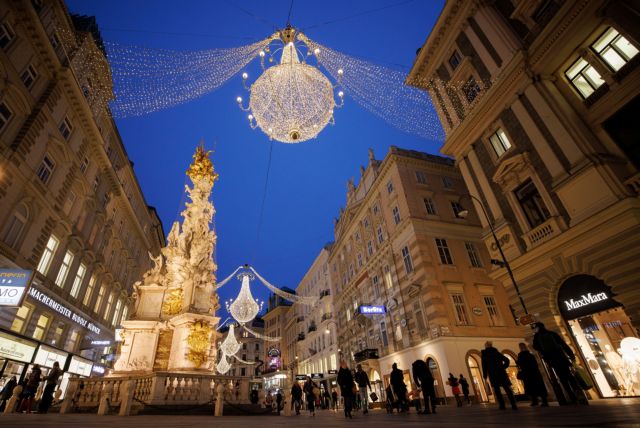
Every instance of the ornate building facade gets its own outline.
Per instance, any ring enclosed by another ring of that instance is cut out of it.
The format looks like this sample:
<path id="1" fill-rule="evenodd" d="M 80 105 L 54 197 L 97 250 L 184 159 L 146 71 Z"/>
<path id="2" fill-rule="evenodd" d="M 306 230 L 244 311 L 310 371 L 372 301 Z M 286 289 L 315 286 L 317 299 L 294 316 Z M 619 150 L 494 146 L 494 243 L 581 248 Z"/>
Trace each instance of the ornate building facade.
<path id="1" fill-rule="evenodd" d="M 451 390 L 445 384 L 448 373 L 468 373 L 473 382 L 472 394 L 480 401 L 488 401 L 487 388 L 479 371 L 479 353 L 488 338 L 513 361 L 522 332 L 512 316 L 506 293 L 501 284 L 488 276 L 489 254 L 481 240 L 481 227 L 477 215 L 466 205 L 469 215 L 462 219 L 462 195 L 468 192 L 452 159 L 392 147 L 383 160 L 376 160 L 370 150 L 368 166 L 362 168 L 358 186 L 349 180 L 346 206 L 335 223 L 335 239 L 329 259 L 329 274 L 336 290 L 334 309 L 341 358 L 350 364 L 361 363 L 376 386 L 378 395 L 382 397 L 393 362 L 405 371 L 405 384 L 412 385 L 409 369 L 416 359 L 426 359 L 434 375 L 439 397 L 452 396 Z M 517 386 L 521 387 L 513 370 L 509 373 Z"/>
<path id="2" fill-rule="evenodd" d="M 93 362 L 99 362 L 113 350 L 114 330 L 129 314 L 133 282 L 152 265 L 149 254 L 157 255 L 165 241 L 162 225 L 154 209 L 147 204 L 106 103 L 113 97 L 111 76 L 94 18 L 70 15 L 62 1 L 39 2 L 17 1 L 0 2 L 0 68 L 3 78 L 0 83 L 0 247 L 0 267 L 29 269 L 35 272 L 31 288 L 21 308 L 0 308 L 1 341 L 10 341 L 13 334 L 32 340 L 38 347 L 35 359 L 42 351 L 64 363 L 69 353 L 89 359 L 89 373 Z M 16 362 L 8 358 L 0 360 L 3 376 L 24 375 L 28 362 Z M 90 346 L 95 341 L 102 344 L 101 349 Z"/>
<path id="3" fill-rule="evenodd" d="M 552 329 L 561 331 L 575 349 L 594 380 L 593 396 L 614 397 L 640 394 L 637 348 L 640 313 L 639 271 L 637 257 L 640 252 L 640 173 L 639 131 L 635 121 L 640 111 L 640 28 L 637 24 L 638 4 L 631 1 L 599 1 L 519 0 L 474 1 L 448 1 L 434 29 L 417 56 L 406 82 L 429 91 L 447 136 L 441 152 L 455 157 L 477 209 L 487 209 L 488 219 L 481 217 L 484 239 L 492 258 L 500 258 L 492 237 L 489 222 L 495 228 L 529 312 Z M 519 315 L 523 314 L 505 268 L 494 267 L 490 275 L 504 284 Z"/>

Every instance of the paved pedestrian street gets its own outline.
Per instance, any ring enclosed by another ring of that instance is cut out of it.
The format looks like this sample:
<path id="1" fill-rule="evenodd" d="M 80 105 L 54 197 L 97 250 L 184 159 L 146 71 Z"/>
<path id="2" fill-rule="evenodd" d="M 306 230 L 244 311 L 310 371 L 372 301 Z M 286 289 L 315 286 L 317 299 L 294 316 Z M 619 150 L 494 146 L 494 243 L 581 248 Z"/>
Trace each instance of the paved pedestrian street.
<path id="1" fill-rule="evenodd" d="M 180 427 L 184 428 L 210 426 L 236 428 L 258 425 L 269 427 L 289 426 L 312 427 L 316 426 L 326 428 L 348 426 L 355 426 L 372 428 L 401 426 L 406 427 L 458 427 L 462 426 L 479 427 L 606 427 L 640 427 L 640 400 L 634 399 L 597 400 L 588 406 L 575 406 L 540 408 L 533 408 L 523 404 L 518 411 L 507 410 L 501 411 L 494 406 L 477 405 L 459 408 L 451 406 L 438 408 L 438 415 L 419 415 L 414 412 L 407 414 L 388 414 L 383 410 L 373 410 L 367 416 L 355 411 L 352 420 L 346 420 L 341 412 L 325 411 L 317 411 L 315 418 L 306 413 L 299 416 L 231 416 L 216 418 L 212 416 L 192 415 L 148 415 L 124 417 L 112 416 L 99 417 L 93 414 L 28 414 L 0 415 L 0 427 L 32 427 L 45 428 L 64 427 L 68 428 L 85 427 L 89 428 L 110 426 L 143 428 Z"/>

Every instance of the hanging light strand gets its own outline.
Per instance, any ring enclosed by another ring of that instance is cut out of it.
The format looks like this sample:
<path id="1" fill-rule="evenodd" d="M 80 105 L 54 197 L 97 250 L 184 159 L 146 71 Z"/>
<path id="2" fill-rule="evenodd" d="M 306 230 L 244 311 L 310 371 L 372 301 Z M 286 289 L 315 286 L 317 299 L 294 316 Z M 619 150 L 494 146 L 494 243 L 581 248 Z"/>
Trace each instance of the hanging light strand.
<path id="1" fill-rule="evenodd" d="M 318 299 L 317 297 L 309 296 L 301 296 L 294 294 L 286 292 L 278 288 L 269 282 L 257 273 L 253 267 L 248 267 L 262 283 L 271 291 L 284 299 L 288 300 L 292 302 L 300 303 L 309 305 L 313 305 Z"/>
<path id="2" fill-rule="evenodd" d="M 248 332 L 253 335 L 257 338 L 268 341 L 273 342 L 277 342 L 281 340 L 281 337 L 274 337 L 266 335 L 261 334 L 251 329 L 245 325 L 243 325 L 243 328 Z"/>

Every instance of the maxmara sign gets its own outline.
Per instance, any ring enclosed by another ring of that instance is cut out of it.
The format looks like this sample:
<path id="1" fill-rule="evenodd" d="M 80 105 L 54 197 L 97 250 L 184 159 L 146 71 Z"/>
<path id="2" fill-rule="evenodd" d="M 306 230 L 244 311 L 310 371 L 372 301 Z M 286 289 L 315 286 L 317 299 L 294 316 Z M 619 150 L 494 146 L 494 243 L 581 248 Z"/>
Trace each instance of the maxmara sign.
<path id="1" fill-rule="evenodd" d="M 566 320 L 570 320 L 583 317 L 609 309 L 621 306 L 621 304 L 615 300 L 615 296 L 610 287 L 600 279 L 589 275 L 580 274 L 569 278 L 560 286 L 558 293 L 558 308 Z"/>
<path id="2" fill-rule="evenodd" d="M 605 300 L 609 298 L 605 292 L 603 292 L 596 294 L 589 293 L 586 295 L 582 295 L 580 299 L 575 299 L 565 300 L 564 303 L 566 305 L 566 309 L 569 311 L 589 305 L 598 302 Z"/>
<path id="3" fill-rule="evenodd" d="M 36 300 L 48 306 L 55 311 L 65 316 L 80 325 L 97 334 L 100 334 L 101 329 L 87 319 L 68 308 L 34 287 L 29 290 L 29 295 Z"/>

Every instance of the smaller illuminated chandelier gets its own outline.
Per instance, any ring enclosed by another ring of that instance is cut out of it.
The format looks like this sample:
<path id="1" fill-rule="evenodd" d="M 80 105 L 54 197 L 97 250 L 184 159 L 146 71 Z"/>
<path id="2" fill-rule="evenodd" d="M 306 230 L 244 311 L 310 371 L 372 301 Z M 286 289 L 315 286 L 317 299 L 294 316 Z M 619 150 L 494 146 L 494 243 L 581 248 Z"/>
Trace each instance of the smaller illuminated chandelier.
<path id="1" fill-rule="evenodd" d="M 330 123 L 334 124 L 333 109 L 342 106 L 344 102 L 344 92 L 338 88 L 344 70 L 338 69 L 338 82 L 334 86 L 319 68 L 321 55 L 320 48 L 310 50 L 309 41 L 303 33 L 288 25 L 285 29 L 279 31 L 272 37 L 272 41 L 280 40 L 284 45 L 271 54 L 269 46 L 259 52 L 263 72 L 251 86 L 247 88 L 248 75 L 245 71 L 242 75 L 244 87 L 250 92 L 249 106 L 244 108 L 242 97 L 237 97 L 237 103 L 241 109 L 248 112 L 248 120 L 252 129 L 258 127 L 272 139 L 287 143 L 298 143 L 314 138 Z M 269 63 L 274 61 L 273 55 L 282 50 L 279 64 L 265 68 L 264 58 L 269 54 Z M 310 65 L 306 59 L 314 56 L 316 65 Z M 336 103 L 334 93 L 338 89 Z M 298 47 L 306 49 L 306 54 Z"/>
<path id="2" fill-rule="evenodd" d="M 228 372 L 231 367 L 227 359 L 227 355 L 223 353 L 220 360 L 217 364 L 216 367 L 217 371 L 221 374 L 226 374 L 224 373 Z"/>
<path id="3" fill-rule="evenodd" d="M 235 320 L 242 324 L 252 321 L 262 308 L 262 303 L 258 303 L 251 293 L 249 282 L 254 279 L 254 275 L 247 272 L 243 272 L 236 277 L 242 281 L 241 289 L 236 299 L 232 300 L 229 305 L 227 301 L 227 310 Z"/>
<path id="4" fill-rule="evenodd" d="M 234 324 L 230 324 L 228 332 L 225 340 L 221 343 L 220 348 L 223 353 L 229 356 L 233 356 L 240 350 L 241 344 L 237 340 L 235 336 L 235 329 Z"/>

